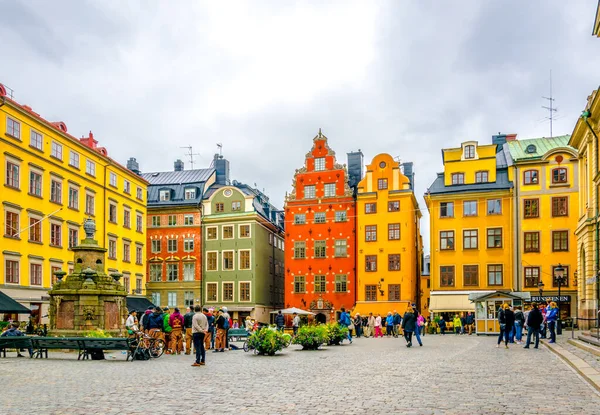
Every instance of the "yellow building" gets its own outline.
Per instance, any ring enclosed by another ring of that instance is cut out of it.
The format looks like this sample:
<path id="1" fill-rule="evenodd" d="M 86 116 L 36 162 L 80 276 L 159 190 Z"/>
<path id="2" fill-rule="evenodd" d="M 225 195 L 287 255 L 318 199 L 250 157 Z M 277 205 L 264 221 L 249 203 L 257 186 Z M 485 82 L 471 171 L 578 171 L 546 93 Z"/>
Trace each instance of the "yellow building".
<path id="1" fill-rule="evenodd" d="M 598 135 L 600 135 L 600 88 L 590 95 L 584 112 L 577 122 L 568 144 L 578 150 L 578 170 L 574 179 L 579 181 L 579 200 L 577 212 L 578 221 L 575 231 L 577 243 L 576 250 L 578 257 L 578 272 L 577 285 L 579 306 L 578 317 L 593 319 L 600 308 L 600 285 L 598 281 L 600 252 L 600 215 L 598 191 L 600 184 L 600 168 Z M 581 320 L 580 327 L 588 327 L 589 322 Z"/>
<path id="2" fill-rule="evenodd" d="M 428 254 L 423 256 L 422 267 L 421 271 L 420 294 L 420 312 L 426 317 L 428 317 L 430 313 L 429 309 L 430 301 L 431 282 L 430 275 L 430 255 Z"/>
<path id="3" fill-rule="evenodd" d="M 408 306 L 418 301 L 422 247 L 419 226 L 421 214 L 413 189 L 413 180 L 412 163 L 404 163 L 402 173 L 400 164 L 387 154 L 378 154 L 367 168 L 366 176 L 358 183 L 357 206 L 357 300 L 354 311 L 364 315 L 370 313 L 381 313 L 383 317 L 390 311 L 397 310 L 402 315 Z"/>
<path id="4" fill-rule="evenodd" d="M 509 164 L 513 170 L 514 184 L 514 207 L 516 222 L 515 237 L 516 272 L 517 286 L 531 295 L 530 301 L 558 300 L 558 280 L 554 277 L 556 268 L 560 265 L 565 271 L 561 281 L 560 304 L 562 319 L 576 315 L 577 275 L 577 248 L 575 232 L 579 215 L 577 150 L 568 146 L 569 135 L 550 138 L 541 138 L 509 141 L 505 146 L 509 153 Z"/>
<path id="5" fill-rule="evenodd" d="M 29 107 L 18 103 L 7 96 L 6 88 L 0 85 L 0 155 L 3 167 L 0 176 L 3 185 L 0 198 L 2 202 L 3 235 L 1 239 L 2 271 L 0 275 L 0 290 L 32 310 L 37 322 L 46 322 L 41 316 L 47 315 L 48 300 L 47 293 L 55 278 L 53 273 L 60 270 L 68 272 L 73 269 L 73 254 L 69 248 L 85 237 L 80 225 L 87 216 L 96 220 L 98 244 L 108 249 L 106 267 L 109 272 L 121 272 L 128 292 L 134 291 L 141 292 L 145 278 L 146 181 L 110 158 L 105 148 L 99 147 L 91 132 L 88 137 L 78 139 L 68 133 L 64 122 L 48 122 Z M 138 169 L 134 158 L 129 163 L 133 169 Z"/>
<path id="6" fill-rule="evenodd" d="M 502 145 L 515 136 L 498 135 L 493 137 L 493 145 L 480 145 L 475 141 L 463 142 L 459 148 L 442 149 L 444 169 L 430 187 L 425 197 L 430 217 L 431 278 L 430 311 L 436 315 L 444 314 L 447 319 L 459 313 L 477 311 L 478 332 L 485 333 L 499 331 L 496 321 L 496 310 L 503 301 L 520 305 L 527 294 L 516 292 L 517 287 L 513 267 L 513 190 L 512 177 Z"/>
<path id="7" fill-rule="evenodd" d="M 600 0 L 599 0 L 598 5 L 596 11 L 596 16 L 594 21 L 594 25 L 592 34 L 595 36 L 600 37 Z"/>

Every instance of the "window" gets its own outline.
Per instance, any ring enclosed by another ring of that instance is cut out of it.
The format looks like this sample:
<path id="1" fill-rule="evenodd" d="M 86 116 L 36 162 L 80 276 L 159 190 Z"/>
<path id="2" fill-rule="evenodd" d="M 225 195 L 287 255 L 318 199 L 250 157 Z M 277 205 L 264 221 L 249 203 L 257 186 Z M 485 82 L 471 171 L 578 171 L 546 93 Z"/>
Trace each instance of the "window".
<path id="1" fill-rule="evenodd" d="M 248 302 L 251 300 L 250 287 L 250 282 L 240 282 L 240 301 L 244 302 Z"/>
<path id="2" fill-rule="evenodd" d="M 216 240 L 217 238 L 217 227 L 211 227 L 207 228 L 207 240 Z"/>
<path id="3" fill-rule="evenodd" d="M 388 224 L 388 240 L 400 240 L 400 224 Z"/>
<path id="4" fill-rule="evenodd" d="M 377 270 L 377 256 L 375 255 L 366 255 L 365 258 L 366 267 L 365 270 L 367 272 L 376 272 Z"/>
<path id="5" fill-rule="evenodd" d="M 479 171 L 475 173 L 475 182 L 478 183 L 486 183 L 490 180 L 488 180 L 488 175 L 489 175 L 488 171 Z"/>
<path id="6" fill-rule="evenodd" d="M 138 232 L 142 232 L 143 230 L 143 219 L 141 214 L 136 214 L 136 231 Z"/>
<path id="7" fill-rule="evenodd" d="M 130 262 L 131 260 L 131 256 L 130 243 L 128 242 L 124 242 L 123 245 L 123 262 Z"/>
<path id="8" fill-rule="evenodd" d="M 159 197 L 160 201 L 169 201 L 171 198 L 171 191 L 169 190 L 160 190 L 159 193 Z"/>
<path id="9" fill-rule="evenodd" d="M 525 287 L 532 288 L 538 287 L 537 286 L 540 279 L 540 268 L 538 267 L 526 267 L 524 268 L 525 280 Z"/>
<path id="10" fill-rule="evenodd" d="M 7 127 L 6 134 L 18 139 L 20 139 L 20 124 L 18 121 L 14 120 L 11 118 L 7 118 Z"/>
<path id="11" fill-rule="evenodd" d="M 371 242 L 376 241 L 377 241 L 377 226 L 375 225 L 369 225 L 365 226 L 365 241 Z"/>
<path id="12" fill-rule="evenodd" d="M 52 141 L 51 148 L 51 156 L 58 159 L 62 161 L 63 155 L 63 150 L 62 145 L 54 141 Z"/>
<path id="13" fill-rule="evenodd" d="M 125 228 L 129 229 L 131 225 L 131 214 L 129 210 L 125 209 L 124 208 L 123 217 L 123 224 Z"/>
<path id="14" fill-rule="evenodd" d="M 325 158 L 315 158 L 315 171 L 324 171 L 325 169 Z"/>
<path id="15" fill-rule="evenodd" d="M 29 241 L 32 242 L 42 242 L 41 235 L 42 222 L 41 219 L 37 218 L 30 217 L 29 220 Z"/>
<path id="16" fill-rule="evenodd" d="M 233 228 L 235 228 L 231 225 L 226 225 L 228 226 L 223 226 L 223 239 L 233 239 Z"/>
<path id="17" fill-rule="evenodd" d="M 453 266 L 441 266 L 440 269 L 440 286 L 443 287 L 453 287 L 455 283 L 455 267 Z"/>
<path id="18" fill-rule="evenodd" d="M 344 209 L 344 211 L 335 211 L 335 222 L 346 222 L 347 220 L 347 213 Z"/>
<path id="19" fill-rule="evenodd" d="M 177 293 L 175 292 L 168 292 L 168 306 L 171 307 L 177 307 Z"/>
<path id="20" fill-rule="evenodd" d="M 68 231 L 68 248 L 72 248 L 78 245 L 78 231 L 77 229 L 69 228 Z"/>
<path id="21" fill-rule="evenodd" d="M 50 228 L 50 245 L 53 246 L 58 247 L 62 247 L 62 226 L 59 224 L 51 223 Z"/>
<path id="22" fill-rule="evenodd" d="M 477 249 L 478 247 L 478 230 L 463 230 L 463 249 Z"/>
<path id="23" fill-rule="evenodd" d="M 88 159 L 87 161 L 86 159 L 86 173 L 92 176 L 95 176 L 96 172 L 96 167 L 94 162 Z"/>
<path id="24" fill-rule="evenodd" d="M 217 257 L 217 252 L 208 252 L 207 255 L 207 271 L 216 271 L 217 269 L 217 262 L 218 264 Z"/>
<path id="25" fill-rule="evenodd" d="M 561 283 L 561 287 L 565 287 L 569 285 L 569 279 L 568 274 L 569 276 L 569 271 L 568 266 L 562 266 L 564 269 L 563 279 L 564 283 Z M 556 273 L 555 268 L 556 270 L 557 266 L 552 266 L 552 281 L 553 281 L 552 285 L 554 288 L 558 287 L 558 281 L 555 277 Z"/>
<path id="26" fill-rule="evenodd" d="M 184 225 L 189 226 L 194 224 L 194 216 L 191 214 L 185 214 L 184 217 Z"/>
<path id="27" fill-rule="evenodd" d="M 524 251 L 527 252 L 539 252 L 540 250 L 539 241 L 540 233 L 538 232 L 525 232 L 524 235 Z"/>
<path id="28" fill-rule="evenodd" d="M 239 234 L 240 238 L 250 238 L 250 225 L 240 225 L 239 230 Z"/>
<path id="29" fill-rule="evenodd" d="M 117 224 L 117 206 L 114 204 L 109 204 L 109 222 Z"/>
<path id="30" fill-rule="evenodd" d="M 477 216 L 477 201 L 464 201 L 463 204 L 463 216 Z"/>
<path id="31" fill-rule="evenodd" d="M 192 291 L 184 291 L 184 305 L 185 307 L 189 307 L 193 309 L 194 303 L 194 292 Z"/>
<path id="32" fill-rule="evenodd" d="M 524 202 L 524 218 L 535 218 L 539 217 L 539 199 L 525 199 Z"/>
<path id="33" fill-rule="evenodd" d="M 326 217 L 325 212 L 316 212 L 314 215 L 314 223 L 325 223 L 326 221 Z"/>
<path id="34" fill-rule="evenodd" d="M 347 255 L 347 241 L 346 239 L 342 239 L 340 240 L 335 240 L 335 254 L 334 252 L 335 257 L 346 257 Z"/>
<path id="35" fill-rule="evenodd" d="M 556 252 L 561 251 L 568 251 L 568 239 L 569 231 L 552 231 L 552 251 Z"/>
<path id="36" fill-rule="evenodd" d="M 239 269 L 242 270 L 250 270 L 251 268 L 251 254 L 250 250 L 240 250 L 239 253 Z"/>
<path id="37" fill-rule="evenodd" d="M 389 284 L 388 287 L 388 301 L 399 301 L 400 299 L 400 284 Z"/>
<path id="38" fill-rule="evenodd" d="M 232 211 L 240 211 L 241 209 L 241 202 L 239 201 L 233 201 L 232 204 Z"/>
<path id="39" fill-rule="evenodd" d="M 294 224 L 305 224 L 306 222 L 306 218 L 305 214 L 295 214 L 294 217 Z"/>
<path id="40" fill-rule="evenodd" d="M 141 246 L 140 245 L 136 245 L 136 264 L 140 265 L 143 261 L 143 250 Z"/>
<path id="41" fill-rule="evenodd" d="M 94 215 L 95 213 L 95 196 L 92 194 L 86 193 L 85 206 L 85 214 L 88 215 Z"/>
<path id="42" fill-rule="evenodd" d="M 5 263 L 5 270 L 6 282 L 9 283 L 14 284 L 18 284 L 19 282 L 19 262 L 14 260 L 6 260 Z"/>
<path id="43" fill-rule="evenodd" d="M 80 167 L 80 158 L 79 154 L 71 150 L 70 149 L 69 160 L 69 165 L 73 167 L 78 168 Z"/>
<path id="44" fill-rule="evenodd" d="M 177 224 L 177 215 L 168 215 L 168 226 L 176 226 Z"/>
<path id="45" fill-rule="evenodd" d="M 473 145 L 467 145 L 465 146 L 464 147 L 464 159 L 474 159 L 475 157 L 475 146 Z"/>
<path id="46" fill-rule="evenodd" d="M 326 276 L 324 275 L 315 275 L 314 278 L 314 292 L 317 293 L 325 293 L 326 291 Z"/>
<path id="47" fill-rule="evenodd" d="M 527 170 L 523 173 L 524 177 L 523 181 L 525 185 L 538 184 L 538 171 L 536 170 Z"/>
<path id="48" fill-rule="evenodd" d="M 441 202 L 440 205 L 440 218 L 453 218 L 454 216 L 454 202 Z"/>
<path id="49" fill-rule="evenodd" d="M 194 281 L 195 277 L 195 264 L 192 262 L 187 262 L 183 264 L 183 280 L 186 281 Z"/>
<path id="50" fill-rule="evenodd" d="M 108 244 L 108 258 L 113 260 L 117 258 L 117 244 L 116 240 L 109 239 Z"/>
<path id="51" fill-rule="evenodd" d="M 114 172 L 110 172 L 109 175 L 109 184 L 114 187 L 117 187 L 117 176 Z"/>
<path id="52" fill-rule="evenodd" d="M 194 249 L 194 240 L 190 238 L 186 239 L 184 239 L 184 251 L 187 252 L 192 252 Z"/>
<path id="53" fill-rule="evenodd" d="M 294 279 L 294 293 L 305 293 L 306 291 L 306 284 L 305 277 L 303 276 L 295 276 Z"/>
<path id="54" fill-rule="evenodd" d="M 234 297 L 234 283 L 232 282 L 224 282 L 223 285 L 223 301 L 233 301 Z"/>
<path id="55" fill-rule="evenodd" d="M 304 198 L 307 199 L 314 199 L 316 194 L 315 191 L 315 186 L 313 185 L 308 185 L 304 187 Z"/>
<path id="56" fill-rule="evenodd" d="M 155 304 L 161 304 L 161 296 L 159 292 L 154 292 L 151 294 L 152 298 L 152 303 Z"/>
<path id="57" fill-rule="evenodd" d="M 489 228 L 491 229 L 487 229 L 487 248 L 502 248 L 502 228 Z"/>
<path id="58" fill-rule="evenodd" d="M 30 178 L 29 193 L 36 196 L 41 197 L 42 195 L 42 175 L 39 173 L 34 171 L 30 171 Z"/>
<path id="59" fill-rule="evenodd" d="M 297 259 L 302 259 L 306 258 L 306 243 L 304 242 L 294 242 L 294 258 Z"/>
<path id="60" fill-rule="evenodd" d="M 477 286 L 479 285 L 478 274 L 478 265 L 464 265 L 463 268 L 463 273 L 464 285 L 467 286 Z"/>
<path id="61" fill-rule="evenodd" d="M 323 240 L 319 240 L 314 242 L 314 254 L 315 258 L 326 258 L 326 241 Z"/>
<path id="62" fill-rule="evenodd" d="M 233 270 L 234 268 L 234 255 L 233 251 L 224 251 L 223 254 L 223 270 Z"/>
<path id="63" fill-rule="evenodd" d="M 130 194 L 131 192 L 131 184 L 128 180 L 124 180 L 124 191 L 126 194 Z"/>
<path id="64" fill-rule="evenodd" d="M 177 239 L 168 239 L 167 242 L 167 252 L 176 252 L 177 250 Z"/>
<path id="65" fill-rule="evenodd" d="M 366 285 L 365 288 L 365 300 L 368 301 L 377 301 L 377 286 L 375 285 Z"/>
<path id="66" fill-rule="evenodd" d="M 565 168 L 556 168 L 552 170 L 552 183 L 555 184 L 567 183 L 567 169 Z"/>
<path id="67" fill-rule="evenodd" d="M 69 187 L 68 194 L 68 207 L 72 209 L 78 210 L 79 206 L 79 191 L 78 189 L 73 187 Z"/>
<path id="68" fill-rule="evenodd" d="M 384 190 L 388 189 L 388 180 L 385 178 L 381 178 L 379 179 L 378 180 L 378 190 Z"/>
<path id="69" fill-rule="evenodd" d="M 221 213 L 224 212 L 224 203 L 215 203 L 215 210 L 217 213 Z"/>
<path id="70" fill-rule="evenodd" d="M 327 197 L 334 197 L 336 194 L 336 184 L 334 183 L 328 183 L 324 185 L 324 196 Z"/>
<path id="71" fill-rule="evenodd" d="M 184 194 L 184 199 L 187 200 L 191 200 L 196 198 L 196 189 L 194 188 L 186 188 Z"/>
<path id="72" fill-rule="evenodd" d="M 365 213 L 368 214 L 373 214 L 377 212 L 377 207 L 376 203 L 366 203 L 365 206 Z"/>
<path id="73" fill-rule="evenodd" d="M 391 271 L 400 271 L 401 267 L 400 260 L 400 254 L 389 254 L 388 257 L 388 270 Z"/>
<path id="74" fill-rule="evenodd" d="M 566 197 L 552 197 L 552 217 L 568 216 L 568 198 Z"/>
<path id="75" fill-rule="evenodd" d="M 216 302 L 217 300 L 217 289 L 218 285 L 219 284 L 215 283 L 210 282 L 212 283 L 207 283 L 207 301 L 212 302 Z"/>
<path id="76" fill-rule="evenodd" d="M 161 240 L 152 240 L 151 243 L 151 252 L 154 253 L 160 253 L 161 251 Z"/>
<path id="77" fill-rule="evenodd" d="M 464 184 L 464 173 L 453 173 L 451 177 L 452 179 L 452 185 L 460 185 Z"/>
<path id="78" fill-rule="evenodd" d="M 345 275 L 336 275 L 335 278 L 335 292 L 341 293 L 345 293 L 348 291 L 347 286 L 347 276 Z"/>
<path id="79" fill-rule="evenodd" d="M 487 200 L 487 214 L 490 215 L 500 215 L 502 212 L 502 208 L 501 199 L 491 199 Z"/>
<path id="80" fill-rule="evenodd" d="M 137 186 L 136 192 L 136 196 L 138 200 L 142 200 L 143 198 L 143 192 L 142 188 L 138 187 Z"/>
<path id="81" fill-rule="evenodd" d="M 493 286 L 502 285 L 503 283 L 503 266 L 501 265 L 489 265 L 487 266 L 488 272 L 488 285 Z"/>
<path id="82" fill-rule="evenodd" d="M 440 234 L 440 249 L 443 250 L 454 250 L 454 231 L 441 231 Z"/>
<path id="83" fill-rule="evenodd" d="M 155 227 L 159 227 L 161 224 L 161 217 L 159 216 L 152 216 L 152 226 Z"/>
<path id="84" fill-rule="evenodd" d="M 400 202 L 398 201 L 391 201 L 389 202 L 388 203 L 388 212 L 396 212 L 400 211 Z"/>
<path id="85" fill-rule="evenodd" d="M 6 185 L 13 188 L 18 189 L 20 188 L 19 179 L 19 171 L 20 167 L 18 164 L 8 161 L 7 160 L 6 165 L 7 172 L 6 173 Z"/>
<path id="86" fill-rule="evenodd" d="M 177 263 L 170 263 L 168 264 L 167 265 L 167 281 L 177 281 L 178 279 L 179 264 Z"/>
<path id="87" fill-rule="evenodd" d="M 18 238 L 20 229 L 19 218 L 19 214 L 11 211 L 5 211 L 5 236 L 9 237 Z"/>

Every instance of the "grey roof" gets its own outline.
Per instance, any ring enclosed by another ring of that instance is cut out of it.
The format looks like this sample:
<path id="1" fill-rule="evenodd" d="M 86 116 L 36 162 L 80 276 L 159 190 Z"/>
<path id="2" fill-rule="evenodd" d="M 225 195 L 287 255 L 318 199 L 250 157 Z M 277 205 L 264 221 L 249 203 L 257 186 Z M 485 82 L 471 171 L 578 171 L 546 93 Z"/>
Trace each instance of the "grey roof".
<path id="1" fill-rule="evenodd" d="M 140 175 L 152 185 L 165 185 L 176 184 L 193 183 L 206 182 L 215 171 L 214 167 L 205 169 L 187 170 L 177 171 L 157 172 L 145 173 Z"/>
<path id="2" fill-rule="evenodd" d="M 496 182 L 478 183 L 459 185 L 455 185 L 445 186 L 444 181 L 444 173 L 439 173 L 436 179 L 428 189 L 428 193 L 433 194 L 446 194 L 472 192 L 481 192 L 493 190 L 504 190 L 513 188 L 513 183 L 508 180 L 508 169 L 497 169 Z"/>
<path id="3" fill-rule="evenodd" d="M 201 201 L 205 188 L 206 181 L 216 172 L 214 168 L 203 169 L 161 172 L 146 173 L 141 176 L 151 184 L 148 187 L 147 198 L 149 207 L 176 206 L 198 205 Z M 169 201 L 160 201 L 160 190 L 168 190 L 172 193 Z M 185 199 L 185 189 L 196 188 L 196 197 L 192 199 Z"/>

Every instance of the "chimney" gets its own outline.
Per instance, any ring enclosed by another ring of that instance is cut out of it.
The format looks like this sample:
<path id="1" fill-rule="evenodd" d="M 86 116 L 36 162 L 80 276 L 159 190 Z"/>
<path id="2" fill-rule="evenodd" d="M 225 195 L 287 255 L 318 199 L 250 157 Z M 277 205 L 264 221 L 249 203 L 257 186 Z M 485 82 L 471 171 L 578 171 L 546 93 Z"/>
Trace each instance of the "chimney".
<path id="1" fill-rule="evenodd" d="M 360 149 L 356 152 L 347 153 L 348 167 L 348 185 L 356 191 L 356 188 L 363 176 L 364 156 Z"/>
<path id="2" fill-rule="evenodd" d="M 178 159 L 174 162 L 174 171 L 183 171 L 184 169 L 184 164 L 182 160 Z"/>
<path id="3" fill-rule="evenodd" d="M 414 175 L 415 177 L 414 170 L 414 166 L 413 162 L 404 162 L 406 163 L 402 163 L 403 173 L 409 180 L 410 189 L 414 191 Z"/>
<path id="4" fill-rule="evenodd" d="M 229 165 L 229 161 L 223 158 L 223 156 L 215 153 L 214 160 L 214 167 L 216 170 L 216 183 L 218 184 L 225 185 L 229 184 L 229 176 L 230 170 Z"/>
<path id="5" fill-rule="evenodd" d="M 139 168 L 139 164 L 136 160 L 136 158 L 131 157 L 127 162 L 126 167 L 127 165 L 127 169 L 131 170 L 133 172 L 138 175 L 141 173 Z"/>

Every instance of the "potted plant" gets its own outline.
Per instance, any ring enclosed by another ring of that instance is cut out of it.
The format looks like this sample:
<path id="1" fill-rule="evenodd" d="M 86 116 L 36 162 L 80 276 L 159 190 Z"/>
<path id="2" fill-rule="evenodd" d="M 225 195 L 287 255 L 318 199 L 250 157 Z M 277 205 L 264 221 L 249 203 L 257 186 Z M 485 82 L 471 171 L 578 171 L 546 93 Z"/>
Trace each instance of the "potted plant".
<path id="1" fill-rule="evenodd" d="M 255 349 L 257 354 L 273 356 L 277 351 L 281 351 L 283 349 L 285 342 L 282 332 L 268 327 L 264 327 L 254 332 L 248 339 L 248 344 L 251 348 Z"/>
<path id="2" fill-rule="evenodd" d="M 316 350 L 324 343 L 328 342 L 328 332 L 326 327 L 322 325 L 308 325 L 300 327 L 296 336 L 293 341 L 294 344 L 298 344 L 302 346 L 303 350 Z"/>
<path id="3" fill-rule="evenodd" d="M 337 323 L 330 323 L 326 325 L 328 336 L 328 345 L 340 345 L 343 340 L 348 338 L 348 328 L 341 325 Z"/>

